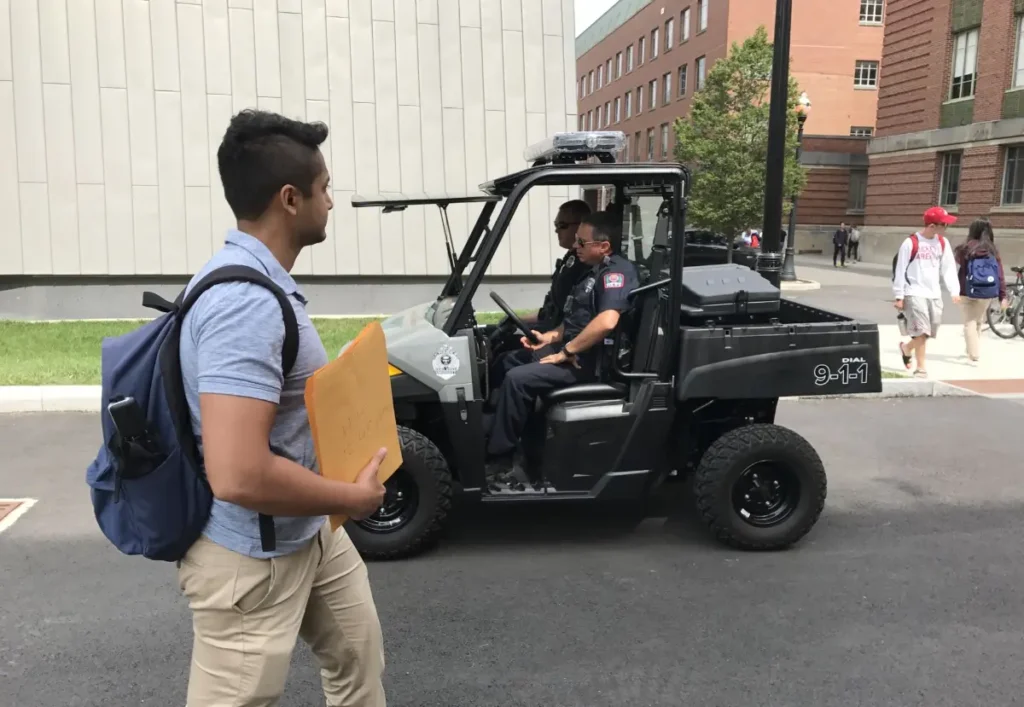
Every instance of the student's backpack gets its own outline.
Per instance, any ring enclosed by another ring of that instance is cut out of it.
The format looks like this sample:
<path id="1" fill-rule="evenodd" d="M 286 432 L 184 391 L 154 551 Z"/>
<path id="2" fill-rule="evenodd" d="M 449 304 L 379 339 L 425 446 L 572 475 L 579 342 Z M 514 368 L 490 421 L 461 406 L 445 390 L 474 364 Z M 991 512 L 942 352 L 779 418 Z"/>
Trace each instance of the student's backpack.
<path id="1" fill-rule="evenodd" d="M 231 265 L 213 270 L 172 303 L 150 292 L 143 293 L 143 305 L 164 314 L 125 335 L 103 339 L 101 359 L 102 393 L 101 423 L 103 443 L 86 473 L 94 514 L 102 532 L 122 553 L 171 562 L 181 559 L 206 527 L 214 496 L 207 480 L 192 427 L 180 368 L 179 341 L 184 317 L 203 292 L 217 284 L 237 281 L 257 284 L 273 292 L 281 305 L 285 326 L 282 367 L 286 376 L 296 361 L 299 339 L 297 320 L 287 294 L 266 275 L 247 266 Z M 263 550 L 275 548 L 273 517 L 260 514 L 259 523 Z"/>
<path id="2" fill-rule="evenodd" d="M 909 236 L 911 243 L 911 253 L 907 264 L 909 265 L 917 256 L 919 248 L 919 237 L 916 233 Z M 892 279 L 895 280 L 896 267 L 898 260 L 899 250 L 898 248 L 896 254 L 894 254 L 892 262 Z M 946 248 L 946 241 L 945 237 L 939 236 L 942 254 L 944 255 Z"/>
<path id="3" fill-rule="evenodd" d="M 990 251 L 987 255 L 972 258 L 967 261 L 965 272 L 965 294 L 968 298 L 977 299 L 993 299 L 999 295 L 1000 285 L 1000 269 L 998 261 Z"/>

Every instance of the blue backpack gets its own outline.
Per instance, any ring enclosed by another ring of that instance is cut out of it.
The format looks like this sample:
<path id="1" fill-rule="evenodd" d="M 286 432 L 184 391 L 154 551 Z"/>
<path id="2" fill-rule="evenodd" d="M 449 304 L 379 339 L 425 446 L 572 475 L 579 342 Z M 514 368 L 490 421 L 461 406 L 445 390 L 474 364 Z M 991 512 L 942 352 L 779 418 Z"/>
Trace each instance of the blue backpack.
<path id="1" fill-rule="evenodd" d="M 1000 289 L 1000 269 L 998 261 L 992 253 L 982 256 L 973 258 L 967 261 L 965 276 L 965 294 L 968 298 L 977 299 L 992 299 L 998 297 Z"/>
<path id="2" fill-rule="evenodd" d="M 103 407 L 101 417 L 103 443 L 86 472 L 95 517 L 103 534 L 123 553 L 172 562 L 181 559 L 206 527 L 214 497 L 206 478 L 192 426 L 180 368 L 179 341 L 184 316 L 205 291 L 216 284 L 239 281 L 261 285 L 275 294 L 281 306 L 285 325 L 283 369 L 286 376 L 295 362 L 299 340 L 296 316 L 287 295 L 266 275 L 249 267 L 232 265 L 218 268 L 202 278 L 185 297 L 186 287 L 173 304 L 149 291 L 143 294 L 143 305 L 164 313 L 130 333 L 103 340 L 101 359 Z M 265 551 L 273 550 L 276 544 L 272 517 L 259 514 L 261 543 Z"/>

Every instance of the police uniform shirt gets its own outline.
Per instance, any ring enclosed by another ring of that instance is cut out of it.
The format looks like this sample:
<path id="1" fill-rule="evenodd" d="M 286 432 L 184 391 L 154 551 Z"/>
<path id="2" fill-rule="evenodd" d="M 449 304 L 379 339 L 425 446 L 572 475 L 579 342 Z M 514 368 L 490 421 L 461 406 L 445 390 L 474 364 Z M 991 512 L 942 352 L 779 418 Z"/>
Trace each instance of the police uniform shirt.
<path id="1" fill-rule="evenodd" d="M 539 325 L 553 329 L 561 323 L 563 315 L 565 303 L 575 286 L 590 268 L 576 257 L 574 251 L 570 250 L 563 259 L 558 260 L 551 279 L 551 285 L 541 309 L 538 313 Z"/>
<path id="2" fill-rule="evenodd" d="M 567 343 L 577 336 L 599 313 L 610 310 L 624 312 L 629 308 L 628 294 L 639 285 L 639 277 L 635 265 L 622 255 L 616 254 L 606 258 L 604 262 L 594 268 L 578 282 L 572 293 L 566 300 L 564 311 L 564 330 L 563 341 Z"/>

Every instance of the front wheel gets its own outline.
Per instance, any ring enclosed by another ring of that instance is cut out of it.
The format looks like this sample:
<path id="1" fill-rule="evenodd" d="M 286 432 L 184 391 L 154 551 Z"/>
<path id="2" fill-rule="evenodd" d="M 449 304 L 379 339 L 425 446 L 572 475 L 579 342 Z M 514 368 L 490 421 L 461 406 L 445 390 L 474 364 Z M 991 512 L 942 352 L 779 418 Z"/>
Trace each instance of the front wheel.
<path id="1" fill-rule="evenodd" d="M 996 336 L 1005 339 L 1012 339 L 1019 335 L 1018 323 L 1021 313 L 1021 304 L 1024 300 L 1018 296 L 1011 294 L 1008 308 L 1003 310 L 998 299 L 991 302 L 986 312 L 986 319 L 990 329 Z"/>
<path id="2" fill-rule="evenodd" d="M 402 454 L 402 465 L 385 483 L 385 500 L 375 514 L 361 521 L 348 520 L 345 527 L 356 548 L 366 560 L 391 560 L 412 556 L 425 550 L 436 541 L 445 527 L 452 504 L 453 484 L 451 473 L 443 455 L 429 439 L 414 430 L 399 426 L 398 431 Z"/>
<path id="3" fill-rule="evenodd" d="M 789 429 L 773 424 L 754 424 L 730 430 L 715 441 L 704 454 L 695 473 L 694 490 L 699 511 L 717 539 L 731 546 L 744 550 L 779 550 L 790 546 L 805 536 L 816 523 L 823 510 L 827 492 L 826 473 L 818 454 L 804 438 Z"/>

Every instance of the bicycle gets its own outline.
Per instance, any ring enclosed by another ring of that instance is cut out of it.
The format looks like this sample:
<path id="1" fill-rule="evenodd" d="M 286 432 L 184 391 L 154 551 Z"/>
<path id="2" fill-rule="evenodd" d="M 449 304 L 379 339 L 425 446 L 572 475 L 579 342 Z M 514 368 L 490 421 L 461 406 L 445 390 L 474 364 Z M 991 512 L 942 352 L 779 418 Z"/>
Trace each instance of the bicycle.
<path id="1" fill-rule="evenodd" d="M 1016 275 L 1015 283 L 1007 285 L 1007 293 L 1008 305 L 1004 310 L 998 299 L 991 302 L 986 313 L 986 319 L 990 329 L 997 336 L 1004 339 L 1011 339 L 1019 336 L 1024 337 L 1024 267 L 1015 266 L 1010 268 Z M 1008 325 L 1007 329 L 1000 328 L 1004 325 Z"/>

